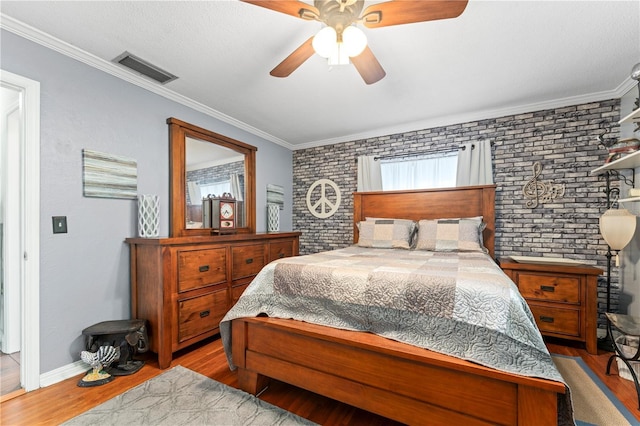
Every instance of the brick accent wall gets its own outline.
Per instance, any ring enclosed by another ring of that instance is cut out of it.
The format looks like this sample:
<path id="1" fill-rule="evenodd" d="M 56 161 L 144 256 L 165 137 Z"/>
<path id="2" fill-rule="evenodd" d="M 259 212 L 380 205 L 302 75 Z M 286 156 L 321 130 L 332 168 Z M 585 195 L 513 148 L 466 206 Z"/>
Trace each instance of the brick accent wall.
<path id="1" fill-rule="evenodd" d="M 606 139 L 617 139 L 619 131 L 620 101 L 615 99 L 517 115 L 495 118 L 294 151 L 293 229 L 301 232 L 300 253 L 306 254 L 349 246 L 353 240 L 353 193 L 357 186 L 356 158 L 361 155 L 379 155 L 416 152 L 434 148 L 455 148 L 466 142 L 485 139 L 493 142 L 493 163 L 496 192 L 496 256 L 551 254 L 580 260 L 606 270 L 606 244 L 599 234 L 598 217 L 606 210 L 605 181 L 589 172 L 603 164 L 607 151 L 596 139 L 607 128 Z M 306 203 L 306 192 L 317 179 L 331 179 L 341 189 L 342 201 L 337 213 L 328 218 L 319 220 L 308 211 Z M 565 185 L 565 195 L 551 203 L 540 204 L 537 208 L 526 208 L 522 188 L 533 175 L 533 164 L 536 160 L 542 164 L 542 172 L 538 179 Z M 613 267 L 611 304 L 613 312 L 617 309 L 619 293 L 617 270 Z M 603 275 L 599 281 L 599 311 L 603 313 L 606 303 L 606 287 Z M 600 323 L 605 323 L 601 314 Z"/>
<path id="2" fill-rule="evenodd" d="M 239 175 L 240 182 L 242 191 L 244 192 L 244 176 L 245 170 L 244 165 L 244 161 L 238 161 L 236 162 L 228 163 L 216 166 L 189 171 L 186 174 L 186 181 L 191 182 L 195 181 L 200 183 L 205 182 L 209 183 L 214 182 L 229 180 L 231 174 L 235 173 Z M 187 194 L 187 202 L 191 203 L 188 189 L 186 189 L 184 194 Z M 198 204 L 200 200 L 199 200 L 192 204 Z M 214 194 L 219 196 L 223 194 Z"/>

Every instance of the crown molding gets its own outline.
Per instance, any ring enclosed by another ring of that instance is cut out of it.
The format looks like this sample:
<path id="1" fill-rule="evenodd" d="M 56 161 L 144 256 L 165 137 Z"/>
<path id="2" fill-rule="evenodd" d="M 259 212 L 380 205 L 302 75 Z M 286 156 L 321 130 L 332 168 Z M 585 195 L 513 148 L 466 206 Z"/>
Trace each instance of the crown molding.
<path id="1" fill-rule="evenodd" d="M 612 99 L 620 98 L 635 86 L 636 82 L 628 76 L 623 83 L 613 90 L 599 92 L 549 101 L 500 109 L 484 110 L 470 113 L 430 118 L 430 119 L 401 124 L 396 126 L 390 126 L 374 129 L 366 132 L 348 135 L 335 138 L 319 140 L 295 145 L 292 150 L 298 150 L 353 141 L 375 138 L 382 136 L 412 132 L 425 129 L 496 118 L 570 106 Z"/>
<path id="2" fill-rule="evenodd" d="M 636 84 L 629 76 L 614 90 L 599 92 L 549 101 L 500 109 L 484 110 L 470 113 L 436 117 L 424 120 L 373 129 L 366 132 L 351 134 L 338 137 L 306 142 L 299 144 L 292 144 L 185 96 L 181 95 L 143 77 L 134 74 L 115 64 L 100 58 L 6 15 L 0 13 L 0 27 L 15 34 L 133 84 L 245 131 L 291 150 L 298 150 L 353 141 L 450 125 L 525 113 L 611 99 L 620 98 Z"/>
<path id="3" fill-rule="evenodd" d="M 291 144 L 283 140 L 218 111 L 183 95 L 177 93 L 147 78 L 134 74 L 120 66 L 96 56 L 4 14 L 0 13 L 0 28 L 43 46 L 116 77 L 149 91 L 202 113 L 269 141 L 289 149 L 293 148 Z"/>

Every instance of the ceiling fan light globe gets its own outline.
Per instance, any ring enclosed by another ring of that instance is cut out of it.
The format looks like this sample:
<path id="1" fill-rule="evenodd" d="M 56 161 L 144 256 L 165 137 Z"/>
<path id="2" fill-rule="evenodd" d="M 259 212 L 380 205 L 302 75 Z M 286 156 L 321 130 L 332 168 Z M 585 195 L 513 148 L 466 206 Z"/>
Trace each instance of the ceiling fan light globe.
<path id="1" fill-rule="evenodd" d="M 313 48 L 317 54 L 325 58 L 330 58 L 336 48 L 337 44 L 337 34 L 335 30 L 331 27 L 327 26 L 322 29 L 317 33 L 313 39 L 312 44 Z"/>
<path id="2" fill-rule="evenodd" d="M 343 44 L 342 48 L 346 53 L 349 57 L 354 57 L 359 55 L 363 52 L 367 45 L 367 40 L 366 36 L 362 30 L 354 26 L 349 26 L 345 28 L 342 34 Z"/>

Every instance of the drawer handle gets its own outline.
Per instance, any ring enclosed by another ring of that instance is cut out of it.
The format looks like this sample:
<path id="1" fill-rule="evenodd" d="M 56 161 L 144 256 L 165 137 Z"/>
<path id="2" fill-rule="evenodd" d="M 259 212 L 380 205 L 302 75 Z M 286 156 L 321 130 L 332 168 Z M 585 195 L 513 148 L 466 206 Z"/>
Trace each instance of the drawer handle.
<path id="1" fill-rule="evenodd" d="M 249 258 L 245 260 L 246 264 L 250 264 L 253 263 L 253 258 Z"/>
<path id="2" fill-rule="evenodd" d="M 199 269 L 200 272 L 205 272 L 209 271 L 210 268 L 209 265 L 202 265 L 204 266 L 200 266 Z"/>
<path id="3" fill-rule="evenodd" d="M 544 316 L 540 316 L 540 321 L 548 323 L 554 323 L 554 317 Z"/>
<path id="4" fill-rule="evenodd" d="M 540 289 L 545 292 L 555 292 L 555 287 L 553 286 L 541 286 Z"/>
<path id="5" fill-rule="evenodd" d="M 208 310 L 200 312 L 199 316 L 201 317 L 199 318 L 204 318 L 210 315 L 210 310 Z"/>

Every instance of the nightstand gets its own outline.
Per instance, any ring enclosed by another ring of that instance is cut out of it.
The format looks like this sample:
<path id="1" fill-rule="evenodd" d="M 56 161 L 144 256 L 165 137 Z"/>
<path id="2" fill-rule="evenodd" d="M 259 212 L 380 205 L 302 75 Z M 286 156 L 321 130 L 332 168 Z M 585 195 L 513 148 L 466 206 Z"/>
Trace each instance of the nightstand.
<path id="1" fill-rule="evenodd" d="M 584 342 L 588 353 L 597 355 L 597 278 L 603 271 L 598 268 L 582 264 L 548 263 L 517 261 L 510 258 L 504 258 L 499 260 L 500 265 L 503 270 L 514 282 L 527 302 L 533 314 L 542 335 L 577 341 Z"/>

